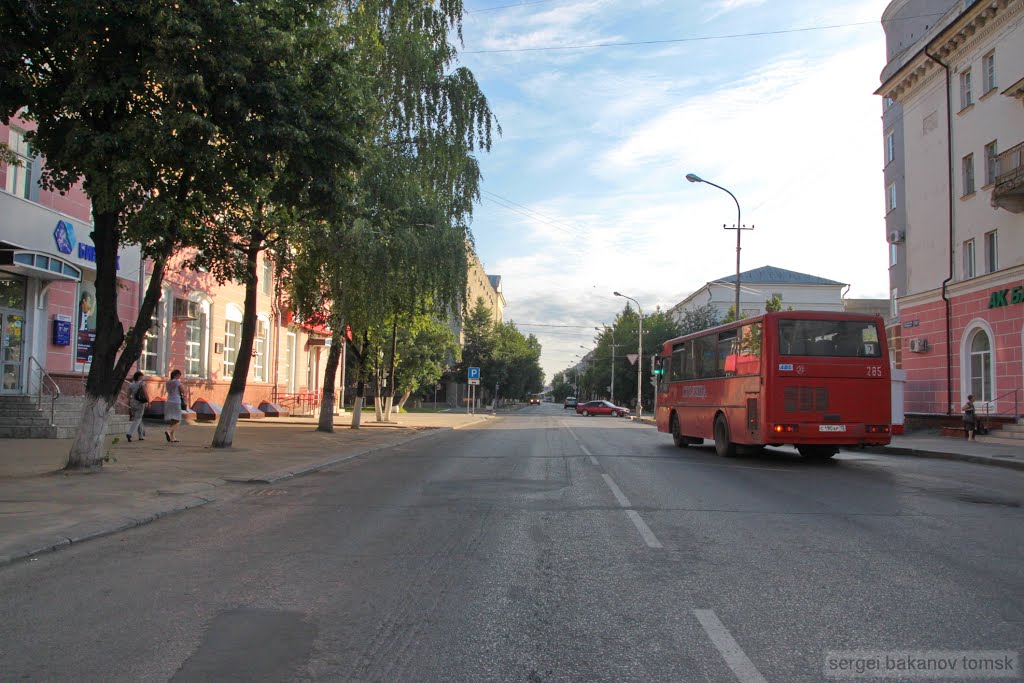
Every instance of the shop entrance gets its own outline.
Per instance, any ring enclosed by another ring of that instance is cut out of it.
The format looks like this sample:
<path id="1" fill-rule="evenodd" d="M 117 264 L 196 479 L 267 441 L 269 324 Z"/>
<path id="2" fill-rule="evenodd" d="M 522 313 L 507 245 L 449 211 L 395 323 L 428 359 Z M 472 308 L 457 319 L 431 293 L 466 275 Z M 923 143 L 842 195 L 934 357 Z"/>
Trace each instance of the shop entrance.
<path id="1" fill-rule="evenodd" d="M 25 280 L 18 278 L 0 278 L 0 394 L 24 393 L 23 383 L 27 329 L 25 310 L 26 288 Z"/>

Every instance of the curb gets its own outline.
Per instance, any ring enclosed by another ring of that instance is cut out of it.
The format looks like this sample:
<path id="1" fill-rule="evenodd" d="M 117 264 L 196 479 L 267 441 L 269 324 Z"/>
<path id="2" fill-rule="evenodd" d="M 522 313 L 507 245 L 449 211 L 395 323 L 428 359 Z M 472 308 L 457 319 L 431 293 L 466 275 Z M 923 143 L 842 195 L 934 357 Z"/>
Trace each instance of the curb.
<path id="1" fill-rule="evenodd" d="M 882 455 L 900 455 L 916 457 L 968 462 L 1017 470 L 1024 470 L 1024 461 L 1004 459 L 1011 456 L 980 456 L 976 455 L 935 451 L 905 447 L 890 446 L 879 448 L 864 448 L 864 452 Z"/>
<path id="2" fill-rule="evenodd" d="M 0 567 L 94 539 L 100 538 L 145 525 L 167 516 L 203 506 L 218 500 L 214 494 L 216 490 L 228 483 L 253 484 L 273 484 L 315 472 L 370 454 L 443 432 L 466 428 L 493 419 L 493 415 L 483 415 L 480 419 L 453 427 L 432 427 L 424 428 L 401 440 L 375 446 L 344 456 L 292 469 L 281 470 L 248 478 L 229 478 L 190 482 L 167 488 L 159 488 L 154 491 L 158 495 L 190 495 L 195 496 L 152 512 L 142 513 L 135 517 L 127 516 L 115 517 L 107 521 L 93 522 L 71 527 L 66 534 L 49 535 L 27 540 L 10 552 L 0 555 Z"/>
<path id="3" fill-rule="evenodd" d="M 960 461 L 1024 471 L 1024 460 L 1008 459 L 1014 456 L 984 456 L 897 446 L 861 448 L 863 452 L 879 455 L 901 455 L 924 458 L 940 459 L 952 461 Z M 631 421 L 654 426 L 656 424 L 653 419 L 644 417 L 638 419 L 632 415 Z"/>

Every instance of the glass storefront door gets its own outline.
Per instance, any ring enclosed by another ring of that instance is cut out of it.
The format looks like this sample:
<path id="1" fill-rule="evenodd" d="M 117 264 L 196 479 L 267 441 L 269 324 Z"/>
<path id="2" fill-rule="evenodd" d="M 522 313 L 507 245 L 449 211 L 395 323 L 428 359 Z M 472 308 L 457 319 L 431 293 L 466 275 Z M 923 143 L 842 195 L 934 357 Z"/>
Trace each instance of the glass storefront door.
<path id="1" fill-rule="evenodd" d="M 26 360 L 26 323 L 25 310 L 26 284 L 24 280 L 19 278 L 0 278 L 0 393 L 21 393 L 23 389 L 23 371 Z"/>

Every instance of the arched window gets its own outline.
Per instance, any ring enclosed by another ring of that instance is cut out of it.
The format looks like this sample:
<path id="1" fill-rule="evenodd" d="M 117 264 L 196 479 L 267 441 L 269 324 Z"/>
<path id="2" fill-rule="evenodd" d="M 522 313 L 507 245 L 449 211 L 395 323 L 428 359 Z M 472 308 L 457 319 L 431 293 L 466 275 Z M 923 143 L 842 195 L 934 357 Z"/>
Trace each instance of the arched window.
<path id="1" fill-rule="evenodd" d="M 976 329 L 970 338 L 968 350 L 969 355 L 968 370 L 969 374 L 968 385 L 975 401 L 982 402 L 992 401 L 993 395 L 993 370 L 992 345 L 988 333 L 983 329 Z"/>
<path id="2" fill-rule="evenodd" d="M 226 308 L 224 347 L 223 352 L 223 369 L 222 378 L 226 379 L 232 377 L 237 357 L 240 340 L 243 315 L 241 309 L 233 304 L 228 304 Z"/>

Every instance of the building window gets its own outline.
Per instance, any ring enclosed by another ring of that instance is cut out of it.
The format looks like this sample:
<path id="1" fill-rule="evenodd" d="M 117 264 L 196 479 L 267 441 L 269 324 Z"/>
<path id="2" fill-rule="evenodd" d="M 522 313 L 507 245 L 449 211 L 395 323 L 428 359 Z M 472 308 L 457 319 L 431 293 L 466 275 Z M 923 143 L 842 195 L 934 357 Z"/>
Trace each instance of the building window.
<path id="1" fill-rule="evenodd" d="M 969 68 L 960 73 L 960 88 L 961 110 L 965 109 L 973 104 L 972 83 L 972 78 L 971 69 Z"/>
<path id="2" fill-rule="evenodd" d="M 25 133 L 12 127 L 9 131 L 9 147 L 21 165 L 7 164 L 5 188 L 7 192 L 26 199 L 32 199 L 33 152 L 24 137 Z"/>
<path id="3" fill-rule="evenodd" d="M 975 193 L 975 186 L 974 163 L 973 154 L 969 154 L 962 158 L 962 196 L 965 197 Z"/>
<path id="4" fill-rule="evenodd" d="M 152 318 L 150 327 L 147 331 L 142 348 L 138 363 L 139 370 L 146 373 L 158 374 L 159 331 L 160 325 L 158 310 L 159 310 L 159 303 Z"/>
<path id="5" fill-rule="evenodd" d="M 890 243 L 889 266 L 892 267 L 898 264 L 898 248 L 897 244 Z"/>
<path id="6" fill-rule="evenodd" d="M 984 235 L 985 243 L 985 258 L 986 272 L 989 273 L 995 272 L 998 268 L 998 244 L 997 231 L 992 231 Z"/>
<path id="7" fill-rule="evenodd" d="M 893 131 L 886 134 L 885 149 L 885 163 L 887 165 L 893 161 L 895 156 L 895 135 Z"/>
<path id="8" fill-rule="evenodd" d="M 887 191 L 887 213 L 892 211 L 896 208 L 897 202 L 896 185 L 897 184 L 893 183 L 888 186 Z"/>
<path id="9" fill-rule="evenodd" d="M 992 400 L 993 379 L 992 375 L 993 367 L 991 345 L 988 335 L 984 329 L 978 329 L 971 338 L 969 348 L 970 357 L 968 367 L 970 374 L 968 381 L 970 392 L 974 397 L 976 401 L 986 402 Z"/>
<path id="10" fill-rule="evenodd" d="M 266 368 L 266 352 L 268 345 L 268 330 L 269 326 L 267 320 L 261 319 L 257 319 L 256 330 L 256 335 L 254 341 L 253 364 L 253 377 L 254 381 L 261 382 L 267 381 Z"/>
<path id="11" fill-rule="evenodd" d="M 985 186 L 994 184 L 998 173 L 998 150 L 997 141 L 994 140 L 985 146 L 984 150 L 985 158 Z"/>
<path id="12" fill-rule="evenodd" d="M 262 264 L 262 273 L 260 281 L 262 294 L 268 295 L 272 293 L 273 266 L 270 258 L 264 257 Z"/>
<path id="13" fill-rule="evenodd" d="M 895 318 L 899 315 L 898 296 L 898 288 L 892 288 L 890 295 L 890 311 L 891 317 Z"/>
<path id="14" fill-rule="evenodd" d="M 285 390 L 288 393 L 295 393 L 295 375 L 297 336 L 295 332 L 287 332 L 285 340 L 285 350 L 280 362 L 278 379 L 278 383 L 285 383 Z"/>
<path id="15" fill-rule="evenodd" d="M 994 50 L 983 56 L 983 67 L 984 89 L 986 93 L 994 90 L 997 86 L 996 82 L 995 63 L 995 59 Z"/>
<path id="16" fill-rule="evenodd" d="M 963 279 L 969 279 L 975 277 L 976 273 L 975 268 L 975 241 L 972 239 L 964 242 L 963 247 Z"/>
<path id="17" fill-rule="evenodd" d="M 314 353 L 311 348 L 307 354 L 307 375 L 306 379 L 307 383 L 306 387 L 307 391 L 315 391 L 315 378 L 314 357 Z"/>
<path id="18" fill-rule="evenodd" d="M 186 329 L 185 352 L 185 373 L 187 377 L 198 378 L 205 378 L 209 375 L 207 362 L 208 354 L 209 322 L 209 302 L 198 302 L 199 309 L 198 318 L 187 320 Z"/>
<path id="19" fill-rule="evenodd" d="M 233 305 L 229 305 L 226 310 L 225 332 L 223 354 L 223 378 L 232 377 L 237 358 L 239 344 L 241 335 L 242 319 L 242 311 Z"/>
<path id="20" fill-rule="evenodd" d="M 893 106 L 894 102 L 894 100 L 890 97 L 886 96 L 883 101 L 884 103 L 884 110 L 887 110 Z"/>

